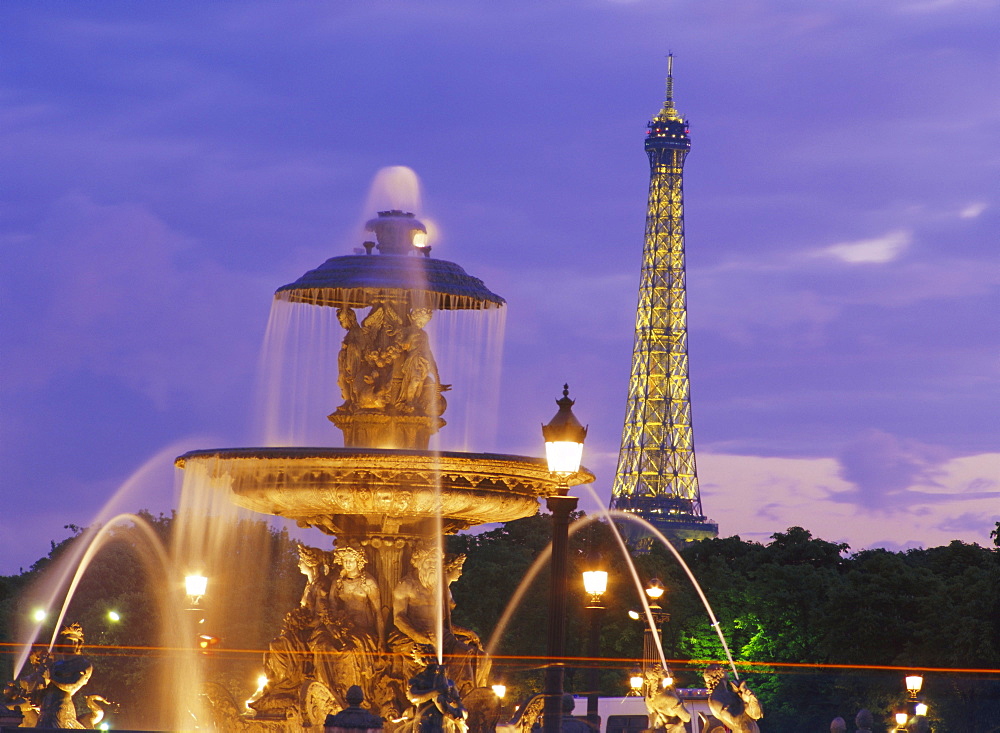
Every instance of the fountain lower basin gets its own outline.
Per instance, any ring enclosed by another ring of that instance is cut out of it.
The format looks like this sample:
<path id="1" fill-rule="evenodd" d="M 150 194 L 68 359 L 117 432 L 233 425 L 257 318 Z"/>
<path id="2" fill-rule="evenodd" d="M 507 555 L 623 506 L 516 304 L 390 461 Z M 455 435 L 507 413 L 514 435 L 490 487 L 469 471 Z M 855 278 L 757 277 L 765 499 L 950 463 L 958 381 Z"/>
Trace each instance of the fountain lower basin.
<path id="1" fill-rule="evenodd" d="M 175 459 L 176 466 L 202 474 L 211 485 L 231 491 L 234 503 L 253 511 L 291 518 L 304 527 L 313 526 L 328 534 L 343 536 L 424 536 L 440 520 L 440 529 L 448 534 L 479 524 L 508 521 L 534 515 L 539 499 L 559 493 L 562 484 L 549 472 L 544 459 L 503 454 L 381 449 L 275 447 L 191 451 Z M 594 481 L 592 472 L 582 469 L 568 479 L 569 486 Z"/>

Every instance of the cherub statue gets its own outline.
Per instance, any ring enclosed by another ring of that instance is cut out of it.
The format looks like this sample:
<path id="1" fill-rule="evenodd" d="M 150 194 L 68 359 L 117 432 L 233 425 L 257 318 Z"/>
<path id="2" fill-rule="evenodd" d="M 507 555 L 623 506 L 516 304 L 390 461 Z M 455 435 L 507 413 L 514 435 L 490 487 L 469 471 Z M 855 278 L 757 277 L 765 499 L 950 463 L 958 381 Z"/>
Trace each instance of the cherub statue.
<path id="1" fill-rule="evenodd" d="M 649 729 L 662 730 L 666 733 L 684 733 L 686 729 L 685 724 L 691 720 L 691 715 L 684 705 L 673 685 L 672 677 L 661 665 L 656 665 L 646 673 L 647 684 L 646 705 L 649 718 Z"/>
<path id="2" fill-rule="evenodd" d="M 756 721 L 763 717 L 762 707 L 754 694 L 747 686 L 744 680 L 737 685 L 730 681 L 724 668 L 714 663 L 708 667 L 703 674 L 706 686 L 709 690 L 708 706 L 713 715 L 730 729 L 734 733 L 760 733 Z"/>
<path id="3" fill-rule="evenodd" d="M 82 627 L 76 623 L 63 629 L 59 634 L 63 641 L 59 646 L 69 651 L 63 658 L 51 663 L 48 672 L 49 683 L 42 697 L 37 727 L 61 729 L 84 729 L 85 727 L 77 718 L 73 695 L 88 683 L 93 672 L 93 667 L 89 660 L 81 654 L 84 640 Z"/>

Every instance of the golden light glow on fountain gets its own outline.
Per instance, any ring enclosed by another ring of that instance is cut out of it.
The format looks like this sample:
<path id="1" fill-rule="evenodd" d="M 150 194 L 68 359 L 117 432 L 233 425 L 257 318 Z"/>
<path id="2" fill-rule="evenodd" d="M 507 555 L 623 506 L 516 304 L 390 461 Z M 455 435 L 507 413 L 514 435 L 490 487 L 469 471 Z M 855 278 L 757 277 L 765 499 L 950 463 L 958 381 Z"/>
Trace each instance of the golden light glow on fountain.
<path id="1" fill-rule="evenodd" d="M 174 461 L 194 483 L 227 496 L 236 505 L 260 513 L 281 516 L 336 537 L 335 550 L 299 545 L 300 569 L 308 580 L 298 613 L 315 625 L 331 610 L 334 594 L 315 591 L 336 576 L 341 584 L 361 587 L 378 614 L 354 608 L 350 618 L 354 631 L 307 686 L 300 684 L 307 673 L 300 650 L 322 655 L 332 650 L 318 635 L 303 642 L 293 613 L 264 659 L 270 678 L 247 703 L 259 719 L 288 720 L 288 714 L 322 723 L 322 712 L 350 693 L 349 679 L 384 717 L 395 720 L 407 706 L 407 681 L 416 674 L 407 645 L 422 644 L 431 616 L 435 616 L 439 663 L 446 645 L 469 658 L 454 680 L 458 689 L 487 687 L 491 661 L 479 644 L 456 635 L 443 605 L 447 587 L 461 575 L 463 560 L 443 556 L 442 537 L 480 524 L 517 520 L 537 514 L 540 499 L 555 495 L 569 486 L 593 481 L 593 474 L 581 467 L 583 426 L 555 418 L 546 436 L 551 465 L 538 457 L 428 450 L 430 438 L 440 430 L 451 389 L 483 389 L 483 384 L 455 385 L 440 373 L 426 327 L 436 311 L 480 311 L 503 308 L 505 301 L 457 265 L 431 257 L 426 226 L 411 213 L 390 208 L 365 224 L 378 242 L 363 241 L 364 253 L 334 257 L 275 293 L 276 300 L 335 309 L 340 329 L 336 382 L 330 384 L 330 403 L 314 405 L 343 433 L 345 447 L 264 447 L 191 451 Z M 371 667 L 373 650 L 401 654 L 402 669 Z M 204 634 L 198 644 L 206 651 L 219 640 Z M 188 585 L 189 596 L 200 597 L 206 588 Z"/>

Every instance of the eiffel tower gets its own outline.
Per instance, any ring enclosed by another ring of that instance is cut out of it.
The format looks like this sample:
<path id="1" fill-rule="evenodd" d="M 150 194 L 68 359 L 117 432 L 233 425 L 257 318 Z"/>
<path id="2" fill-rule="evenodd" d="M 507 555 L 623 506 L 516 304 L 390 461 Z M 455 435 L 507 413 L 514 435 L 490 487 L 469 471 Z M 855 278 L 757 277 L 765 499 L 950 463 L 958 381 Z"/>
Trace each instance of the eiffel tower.
<path id="1" fill-rule="evenodd" d="M 691 145 L 687 121 L 678 113 L 673 100 L 673 55 L 669 55 L 664 108 L 649 122 L 645 145 L 650 165 L 650 183 L 630 382 L 618 464 L 612 492 L 611 508 L 640 516 L 651 523 L 675 544 L 717 536 L 719 527 L 703 515 L 696 468 L 691 415 L 688 352 L 683 203 L 683 165 Z M 652 538 L 631 528 L 629 534 L 632 544 L 640 548 L 650 545 Z"/>

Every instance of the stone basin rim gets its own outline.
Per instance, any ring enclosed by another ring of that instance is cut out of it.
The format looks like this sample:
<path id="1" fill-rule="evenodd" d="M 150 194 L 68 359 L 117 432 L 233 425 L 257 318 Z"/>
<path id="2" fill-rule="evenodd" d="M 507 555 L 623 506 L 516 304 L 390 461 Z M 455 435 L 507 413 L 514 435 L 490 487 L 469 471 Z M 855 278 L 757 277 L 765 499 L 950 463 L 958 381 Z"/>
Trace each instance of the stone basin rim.
<path id="1" fill-rule="evenodd" d="M 533 469 L 540 474 L 550 475 L 545 458 L 498 453 L 396 449 L 317 447 L 243 447 L 245 448 L 201 449 L 187 452 L 175 458 L 174 465 L 183 469 L 189 460 L 218 458 L 224 460 L 239 459 L 273 461 L 289 460 L 302 461 L 314 460 L 344 462 L 354 459 L 363 465 L 366 459 L 421 459 L 432 464 L 437 460 L 443 469 L 473 462 L 501 464 L 518 464 L 529 471 Z M 582 465 L 577 473 L 567 478 L 570 486 L 589 483 L 595 480 L 594 474 Z M 484 466 L 484 472 L 489 472 L 488 467 Z"/>

